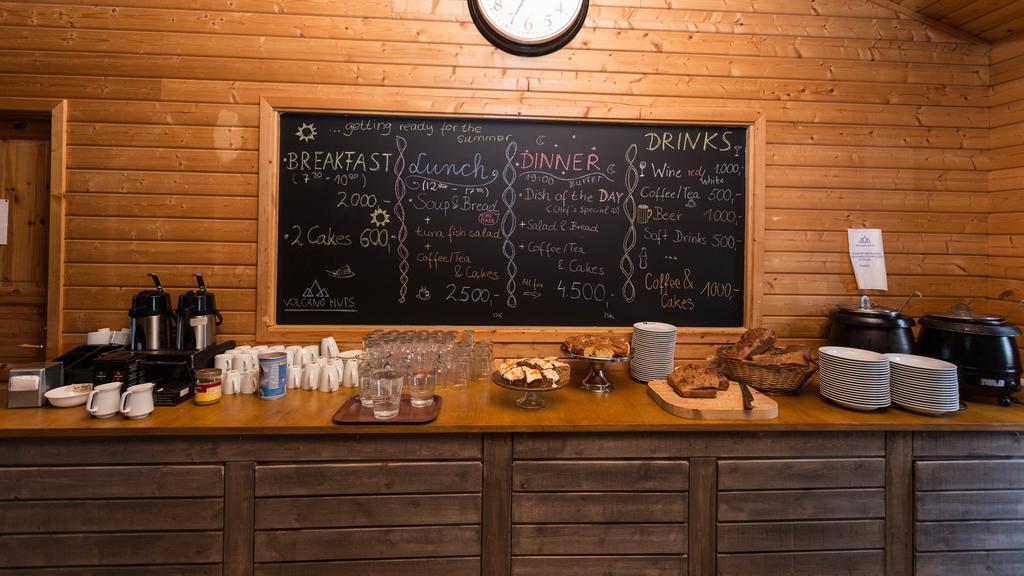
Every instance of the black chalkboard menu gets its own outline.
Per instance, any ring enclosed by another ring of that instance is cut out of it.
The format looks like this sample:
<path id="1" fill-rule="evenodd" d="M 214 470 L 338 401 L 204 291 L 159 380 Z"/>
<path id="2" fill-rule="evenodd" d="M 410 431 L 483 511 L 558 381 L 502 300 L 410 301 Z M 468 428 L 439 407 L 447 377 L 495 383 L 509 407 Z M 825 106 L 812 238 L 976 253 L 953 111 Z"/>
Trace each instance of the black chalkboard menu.
<path id="1" fill-rule="evenodd" d="M 743 325 L 747 133 L 743 126 L 690 126 L 451 118 L 430 118 L 282 113 L 280 119 L 276 316 L 277 324 L 380 324 L 625 326 L 641 320 L 665 321 L 679 326 L 736 327 Z"/>

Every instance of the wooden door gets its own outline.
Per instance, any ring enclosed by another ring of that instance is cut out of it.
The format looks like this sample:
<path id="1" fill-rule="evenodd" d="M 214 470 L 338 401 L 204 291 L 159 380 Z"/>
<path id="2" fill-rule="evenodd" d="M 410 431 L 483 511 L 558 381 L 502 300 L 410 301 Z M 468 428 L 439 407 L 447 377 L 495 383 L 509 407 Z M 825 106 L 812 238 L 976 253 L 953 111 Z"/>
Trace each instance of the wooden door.
<path id="1" fill-rule="evenodd" d="M 8 201 L 8 230 L 5 244 L 0 244 L 0 327 L 0 381 L 6 381 L 10 364 L 45 360 L 45 349 L 21 349 L 21 345 L 45 346 L 46 342 L 49 202 L 49 126 L 47 122 L 0 120 L 0 200 Z"/>

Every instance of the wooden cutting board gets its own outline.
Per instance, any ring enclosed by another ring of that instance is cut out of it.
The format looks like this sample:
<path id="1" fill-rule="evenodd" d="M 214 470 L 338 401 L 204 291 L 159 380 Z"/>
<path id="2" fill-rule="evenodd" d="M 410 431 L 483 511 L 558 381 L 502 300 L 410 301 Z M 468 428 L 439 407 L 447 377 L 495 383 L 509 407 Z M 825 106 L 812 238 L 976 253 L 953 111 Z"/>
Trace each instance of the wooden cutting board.
<path id="1" fill-rule="evenodd" d="M 665 380 L 656 380 L 649 382 L 647 392 L 659 406 L 671 414 L 682 418 L 704 420 L 770 420 L 778 417 L 778 404 L 769 397 L 751 388 L 753 410 L 749 411 L 744 410 L 741 390 L 737 382 L 731 382 L 728 390 L 720 391 L 715 398 L 684 398 L 675 393 Z"/>

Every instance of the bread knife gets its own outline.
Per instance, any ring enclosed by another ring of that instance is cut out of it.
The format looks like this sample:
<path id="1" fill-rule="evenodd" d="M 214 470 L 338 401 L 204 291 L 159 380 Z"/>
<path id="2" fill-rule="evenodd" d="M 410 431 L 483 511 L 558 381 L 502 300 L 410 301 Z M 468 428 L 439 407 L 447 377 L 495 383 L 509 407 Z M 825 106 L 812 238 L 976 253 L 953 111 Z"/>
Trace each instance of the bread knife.
<path id="1" fill-rule="evenodd" d="M 746 385 L 742 382 L 738 382 L 742 394 L 744 410 L 748 411 L 752 411 L 753 407 L 753 397 L 750 391 Z"/>

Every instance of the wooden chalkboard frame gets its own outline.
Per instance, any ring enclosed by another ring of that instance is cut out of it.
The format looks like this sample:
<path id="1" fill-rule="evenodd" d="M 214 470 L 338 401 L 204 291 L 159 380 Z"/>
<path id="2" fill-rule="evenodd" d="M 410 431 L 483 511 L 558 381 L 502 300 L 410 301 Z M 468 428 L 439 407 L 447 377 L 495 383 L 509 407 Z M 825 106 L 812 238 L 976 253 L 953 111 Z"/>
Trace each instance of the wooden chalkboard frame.
<path id="1" fill-rule="evenodd" d="M 586 117 L 577 119 L 578 107 L 508 102 L 500 106 L 502 114 L 496 114 L 491 102 L 463 93 L 446 96 L 439 94 L 421 99 L 398 95 L 392 98 L 363 96 L 340 102 L 335 99 L 292 97 L 261 97 L 260 104 L 259 189 L 256 340 L 261 343 L 308 342 L 330 334 L 343 343 L 357 343 L 363 333 L 379 327 L 367 325 L 279 325 L 275 319 L 277 243 L 278 174 L 277 168 L 281 112 L 297 112 L 407 116 L 426 116 L 440 118 L 475 118 L 590 121 L 603 123 L 705 125 L 742 125 L 747 127 L 747 177 L 744 294 L 744 327 L 760 326 L 763 318 L 763 262 L 765 231 L 766 115 L 758 111 L 709 109 L 694 110 L 677 108 L 644 110 L 638 118 L 635 109 L 610 106 L 599 114 L 590 109 Z M 481 338 L 488 338 L 502 345 L 498 352 L 513 355 L 553 352 L 552 345 L 562 341 L 566 335 L 587 331 L 584 327 L 532 326 L 469 326 Z M 705 345 L 734 339 L 745 328 L 714 328 L 686 327 L 679 330 L 678 345 Z M 599 331 L 630 333 L 631 326 L 617 328 L 599 327 Z M 424 326 L 409 326 L 420 330 Z"/>

